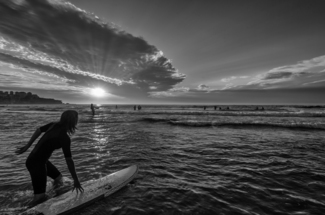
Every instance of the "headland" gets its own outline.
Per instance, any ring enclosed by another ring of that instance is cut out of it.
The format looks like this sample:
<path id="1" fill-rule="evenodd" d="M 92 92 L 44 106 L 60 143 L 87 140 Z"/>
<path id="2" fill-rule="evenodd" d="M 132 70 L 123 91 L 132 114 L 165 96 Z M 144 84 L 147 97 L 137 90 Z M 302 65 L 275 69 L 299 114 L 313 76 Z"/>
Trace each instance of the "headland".
<path id="1" fill-rule="evenodd" d="M 0 92 L 0 104 L 62 104 L 62 101 L 53 99 L 51 98 L 42 98 L 35 94 L 33 94 L 30 92 L 17 92 L 9 91 L 11 92 L 5 91 L 7 92 L 1 91 Z"/>

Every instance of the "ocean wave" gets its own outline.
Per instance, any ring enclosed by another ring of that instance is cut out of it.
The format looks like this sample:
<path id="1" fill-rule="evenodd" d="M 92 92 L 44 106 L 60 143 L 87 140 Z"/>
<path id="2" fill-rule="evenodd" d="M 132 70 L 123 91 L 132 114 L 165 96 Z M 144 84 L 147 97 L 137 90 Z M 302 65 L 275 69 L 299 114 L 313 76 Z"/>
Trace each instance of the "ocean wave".
<path id="1" fill-rule="evenodd" d="M 141 115 L 150 115 L 148 114 L 155 115 L 188 115 L 209 116 L 252 116 L 273 117 L 325 117 L 325 112 L 321 111 L 317 112 L 306 112 L 302 111 L 292 112 L 283 112 L 267 111 L 263 112 L 259 111 L 253 112 L 255 111 L 215 111 L 217 112 L 211 111 L 136 111 L 138 112 L 130 111 L 107 111 L 111 114 L 120 114 Z"/>
<path id="2" fill-rule="evenodd" d="M 246 128 L 251 127 L 257 128 L 256 127 L 262 128 L 260 127 L 268 128 L 277 127 L 281 128 L 300 129 L 308 129 L 325 130 L 325 124 L 321 123 L 288 122 L 263 122 L 255 121 L 257 122 L 251 121 L 248 122 L 246 121 L 224 122 L 214 121 L 189 120 L 185 120 L 174 118 L 154 118 L 147 117 L 140 119 L 143 121 L 154 123 L 163 122 L 168 123 L 172 125 L 176 125 L 194 127 L 212 127 L 210 126 L 219 127 L 223 127 L 221 126 L 230 127 L 242 127 Z"/>
<path id="3" fill-rule="evenodd" d="M 60 109 L 56 109 L 42 108 L 21 108 L 19 109 L 13 108 L 9 109 L 6 109 L 7 112 L 16 112 L 31 111 L 36 112 L 34 111 L 47 112 L 54 112 L 61 111 Z"/>
<path id="4" fill-rule="evenodd" d="M 156 123 L 160 122 L 164 122 L 177 121 L 177 118 L 163 118 L 147 117 L 143 117 L 145 118 L 141 118 L 139 121 L 151 122 L 153 123 L 158 122 Z"/>
<path id="5" fill-rule="evenodd" d="M 193 115 L 224 116 L 254 116 L 273 117 L 325 117 L 325 112 L 305 112 L 301 111 L 297 112 L 262 112 L 242 111 L 233 112 L 229 111 L 217 112 L 189 111 L 183 112 L 163 111 L 152 111 L 150 112 L 145 112 L 139 113 L 141 112 L 134 113 L 137 114 L 154 114 L 161 115 L 159 114 L 178 115 Z M 119 112 L 120 115 L 123 112 Z M 131 113 L 133 112 L 129 112 L 127 113 Z"/>
<path id="6" fill-rule="evenodd" d="M 269 123 L 259 122 L 228 122 L 230 123 L 224 122 L 218 122 L 200 121 L 202 122 L 192 120 L 186 121 L 175 121 L 171 120 L 167 122 L 173 125 L 193 126 L 194 127 L 220 126 L 239 127 L 268 127 L 279 127 L 283 128 L 300 129 L 310 129 L 325 130 L 325 125 L 323 124 L 302 124 L 296 123 L 298 124 L 290 123 L 292 124 L 286 123 L 275 123 L 267 122 Z"/>

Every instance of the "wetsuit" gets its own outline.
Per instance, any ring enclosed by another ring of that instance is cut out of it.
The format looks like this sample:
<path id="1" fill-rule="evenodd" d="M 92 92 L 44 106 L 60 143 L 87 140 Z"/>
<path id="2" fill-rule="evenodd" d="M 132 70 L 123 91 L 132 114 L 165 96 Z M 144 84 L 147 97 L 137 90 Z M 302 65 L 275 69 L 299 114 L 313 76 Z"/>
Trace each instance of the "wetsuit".
<path id="1" fill-rule="evenodd" d="M 71 157 L 71 152 L 70 147 L 71 141 L 65 130 L 61 128 L 59 124 L 55 123 L 50 123 L 39 128 L 41 132 L 46 132 L 41 138 L 36 145 L 28 157 L 26 161 L 26 166 L 31 176 L 34 194 L 38 194 L 45 193 L 46 187 L 47 175 L 53 179 L 57 178 L 60 174 L 59 170 L 49 161 L 50 156 L 52 155 L 53 151 L 57 149 L 62 148 L 65 157 L 67 158 Z"/>

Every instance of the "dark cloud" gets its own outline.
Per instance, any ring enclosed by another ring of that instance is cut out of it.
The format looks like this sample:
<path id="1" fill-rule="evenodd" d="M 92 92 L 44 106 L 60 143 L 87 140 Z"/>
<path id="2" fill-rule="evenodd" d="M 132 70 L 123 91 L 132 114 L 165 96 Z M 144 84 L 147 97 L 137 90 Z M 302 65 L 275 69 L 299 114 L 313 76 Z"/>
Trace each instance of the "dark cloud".
<path id="1" fill-rule="evenodd" d="M 162 91 L 170 89 L 172 86 L 177 84 L 181 82 L 185 77 L 185 75 L 179 74 L 181 75 L 175 76 L 173 78 L 174 72 L 173 68 L 167 69 L 166 68 L 159 66 L 154 65 L 150 65 L 145 69 L 141 71 L 132 76 L 132 79 L 136 80 L 136 81 L 141 88 L 147 90 L 152 86 L 157 90 Z M 169 77 L 173 77 L 172 79 Z"/>
<path id="2" fill-rule="evenodd" d="M 147 43 L 143 38 L 134 36 L 118 28 L 112 24 L 103 22 L 96 16 L 79 9 L 68 2 L 52 0 L 24 0 L 20 1 L 0 0 L 0 32 L 7 44 L 2 52 L 7 54 L 0 56 L 2 60 L 15 64 L 20 64 L 35 68 L 77 81 L 80 84 L 88 84 L 93 80 L 114 84 L 133 83 L 145 91 L 152 85 L 161 90 L 168 90 L 185 79 L 185 75 L 178 73 L 169 60 L 154 46 Z"/>
<path id="3" fill-rule="evenodd" d="M 293 72 L 281 71 L 277 71 L 279 72 L 274 72 L 266 73 L 262 79 L 260 80 L 276 79 L 285 79 L 290 78 L 293 74 Z"/>
<path id="4" fill-rule="evenodd" d="M 277 67 L 270 70 L 266 73 L 257 75 L 253 80 L 246 84 L 234 85 L 225 86 L 224 90 L 230 89 L 234 90 L 253 89 L 287 89 L 291 88 L 294 89 L 298 86 L 305 89 L 305 88 L 322 87 L 324 86 L 325 74 L 325 55 L 317 57 L 311 59 L 298 62 L 294 64 Z"/>

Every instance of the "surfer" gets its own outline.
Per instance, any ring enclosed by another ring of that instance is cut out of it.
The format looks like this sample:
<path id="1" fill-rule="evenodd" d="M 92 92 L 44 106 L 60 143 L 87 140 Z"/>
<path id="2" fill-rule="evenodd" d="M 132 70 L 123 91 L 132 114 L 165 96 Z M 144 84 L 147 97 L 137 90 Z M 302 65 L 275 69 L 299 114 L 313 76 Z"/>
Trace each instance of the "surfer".
<path id="1" fill-rule="evenodd" d="M 27 144 L 22 147 L 18 147 L 15 153 L 18 155 L 24 153 L 43 132 L 45 133 L 38 142 L 26 160 L 26 166 L 31 176 L 34 193 L 34 197 L 32 201 L 28 203 L 28 207 L 32 207 L 47 200 L 46 192 L 47 176 L 53 179 L 53 188 L 63 184 L 62 179 L 62 175 L 58 169 L 48 160 L 55 149 L 62 148 L 63 153 L 69 170 L 74 181 L 73 192 L 76 188 L 77 194 L 78 191 L 83 192 L 83 189 L 78 179 L 75 169 L 74 161 L 73 161 L 70 148 L 71 142 L 70 135 L 74 134 L 75 132 L 78 121 L 78 113 L 73 110 L 68 110 L 63 112 L 59 122 L 53 122 L 36 129 L 36 130 Z"/>
<path id="2" fill-rule="evenodd" d="M 92 103 L 90 107 L 92 111 L 92 115 L 95 115 L 95 109 L 93 104 Z"/>

